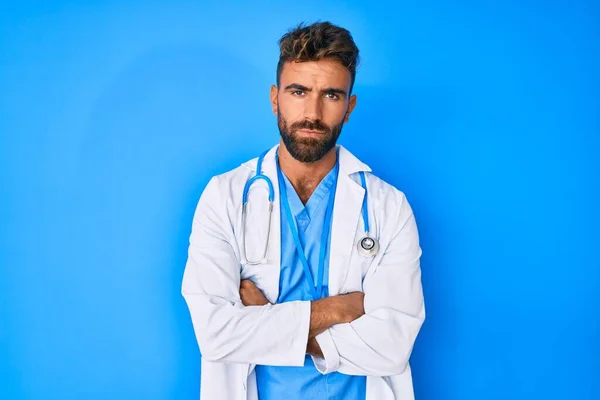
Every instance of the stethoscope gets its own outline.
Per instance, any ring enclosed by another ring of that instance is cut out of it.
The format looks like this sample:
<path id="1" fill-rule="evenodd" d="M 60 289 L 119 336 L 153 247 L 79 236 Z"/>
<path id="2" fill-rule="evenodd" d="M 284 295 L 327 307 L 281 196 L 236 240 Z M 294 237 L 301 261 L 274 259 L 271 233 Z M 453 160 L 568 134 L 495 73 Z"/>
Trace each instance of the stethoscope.
<path id="1" fill-rule="evenodd" d="M 268 151 L 267 149 L 258 159 L 256 169 L 256 174 L 247 181 L 244 187 L 242 202 L 242 244 L 244 251 L 244 259 L 246 265 L 258 265 L 267 263 L 267 254 L 270 235 L 273 206 L 274 198 L 275 197 L 273 184 L 270 178 L 265 175 L 261 172 L 264 158 Z M 258 260 L 250 260 L 247 258 L 246 237 L 246 221 L 247 215 L 248 193 L 252 184 L 259 180 L 263 180 L 267 183 L 269 192 L 268 199 L 269 204 L 268 211 L 269 215 L 268 217 L 267 236 L 262 257 Z M 379 244 L 378 240 L 370 235 L 368 216 L 368 194 L 365 175 L 363 171 L 359 171 L 361 185 L 365 191 L 362 206 L 362 216 L 365 236 L 359 240 L 357 244 L 357 249 L 360 255 L 364 257 L 370 257 L 376 255 L 379 250 Z"/>

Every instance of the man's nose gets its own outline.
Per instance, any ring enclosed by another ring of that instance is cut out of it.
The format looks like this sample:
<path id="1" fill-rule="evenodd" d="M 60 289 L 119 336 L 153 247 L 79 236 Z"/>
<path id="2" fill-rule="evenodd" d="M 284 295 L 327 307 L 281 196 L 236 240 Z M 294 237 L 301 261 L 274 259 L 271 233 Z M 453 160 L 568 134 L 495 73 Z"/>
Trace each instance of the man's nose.
<path id="1" fill-rule="evenodd" d="M 305 101 L 305 105 L 304 116 L 306 120 L 316 121 L 322 119 L 322 104 L 321 99 L 317 96 L 312 96 Z"/>

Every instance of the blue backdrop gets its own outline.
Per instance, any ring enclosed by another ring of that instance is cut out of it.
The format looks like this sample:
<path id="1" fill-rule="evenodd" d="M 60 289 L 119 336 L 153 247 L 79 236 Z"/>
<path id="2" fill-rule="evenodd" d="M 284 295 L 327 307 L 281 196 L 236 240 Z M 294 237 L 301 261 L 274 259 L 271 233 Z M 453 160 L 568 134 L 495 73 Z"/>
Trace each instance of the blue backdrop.
<path id="1" fill-rule="evenodd" d="M 406 193 L 416 213 L 424 253 L 422 262 L 427 318 L 412 356 L 417 399 L 600 399 L 600 62 L 600 6 L 592 0 L 368 2 L 339 4 L 316 1 L 264 3 L 89 1 L 1 2 L 0 20 L 0 399 L 195 399 L 199 384 L 199 353 L 180 288 L 194 206 L 210 176 L 231 169 L 277 142 L 278 132 L 268 101 L 269 85 L 274 82 L 280 35 L 300 21 L 330 20 L 351 30 L 364 58 L 357 77 L 358 106 L 340 141 L 370 165 L 374 171 Z"/>

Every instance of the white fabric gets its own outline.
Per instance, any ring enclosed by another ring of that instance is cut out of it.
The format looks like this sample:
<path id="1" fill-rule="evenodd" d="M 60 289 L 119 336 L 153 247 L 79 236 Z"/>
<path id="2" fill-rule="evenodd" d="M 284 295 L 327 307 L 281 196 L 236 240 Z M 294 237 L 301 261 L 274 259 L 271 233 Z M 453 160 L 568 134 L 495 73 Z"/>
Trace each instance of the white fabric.
<path id="1" fill-rule="evenodd" d="M 316 337 L 325 358 L 312 357 L 321 373 L 339 372 L 346 374 L 367 376 L 367 400 L 405 400 L 414 399 L 409 359 L 416 337 L 425 318 L 420 266 L 421 251 L 414 216 L 404 194 L 371 173 L 369 168 L 340 145 L 340 169 L 333 215 L 330 258 L 329 289 L 330 296 L 359 290 L 365 293 L 365 315 L 350 323 L 335 325 Z M 201 196 L 194 217 L 188 257 L 183 279 L 182 293 L 188 305 L 202 357 L 201 374 L 201 400 L 257 400 L 254 365 L 303 366 L 310 321 L 310 302 L 299 301 L 263 306 L 244 307 L 239 296 L 240 279 L 251 279 L 273 304 L 278 297 L 280 261 L 280 216 L 275 157 L 276 145 L 265 156 L 263 171 L 273 182 L 275 193 L 270 239 L 266 264 L 252 266 L 242 265 L 241 210 L 242 193 L 246 181 L 255 174 L 256 158 L 229 172 L 212 178 Z M 260 258 L 267 235 L 268 191 L 264 181 L 256 181 L 249 193 L 247 232 L 248 259 Z M 368 191 L 368 211 L 371 234 L 380 240 L 380 252 L 373 257 L 365 258 L 358 253 L 356 245 L 364 235 L 361 211 L 364 190 L 360 184 L 358 171 L 365 171 Z"/>

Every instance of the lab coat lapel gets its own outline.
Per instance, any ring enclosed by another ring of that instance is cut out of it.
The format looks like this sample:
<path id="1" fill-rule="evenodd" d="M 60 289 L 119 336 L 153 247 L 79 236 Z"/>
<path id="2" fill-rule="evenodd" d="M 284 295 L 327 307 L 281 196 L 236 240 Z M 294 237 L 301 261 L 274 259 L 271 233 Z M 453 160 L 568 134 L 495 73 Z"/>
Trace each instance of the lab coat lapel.
<path id="1" fill-rule="evenodd" d="M 360 222 L 361 211 L 365 190 L 351 178 L 351 174 L 360 171 L 368 171 L 371 170 L 341 146 L 339 150 L 340 168 L 335 198 L 332 226 L 329 268 L 329 291 L 330 295 L 340 294 L 347 274 L 350 258 L 355 245 L 355 239 L 356 231 Z"/>

